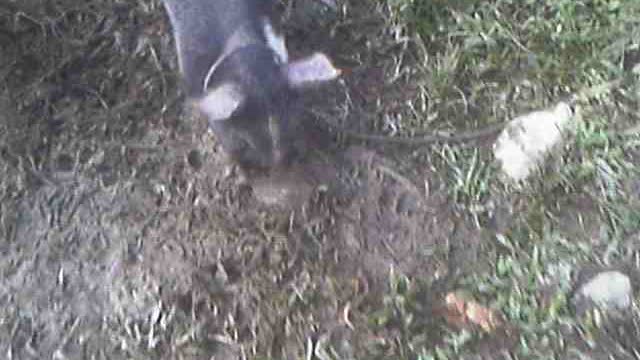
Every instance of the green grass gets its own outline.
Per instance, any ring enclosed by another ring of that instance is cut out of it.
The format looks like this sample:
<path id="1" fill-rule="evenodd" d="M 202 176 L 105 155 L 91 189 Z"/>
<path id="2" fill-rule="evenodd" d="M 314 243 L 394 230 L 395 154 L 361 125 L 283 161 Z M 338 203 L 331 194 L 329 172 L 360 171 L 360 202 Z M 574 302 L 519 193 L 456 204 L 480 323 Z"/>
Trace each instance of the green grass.
<path id="1" fill-rule="evenodd" d="M 449 186 L 448 187 L 450 199 L 457 205 L 458 209 L 471 215 L 475 224 L 480 225 L 481 221 L 486 218 L 487 213 L 491 210 L 491 194 L 494 190 L 492 184 L 495 184 L 497 179 L 496 168 L 487 157 L 479 150 L 474 148 L 466 149 L 462 149 L 458 147 L 444 146 L 438 154 L 447 170 Z"/>
<path id="2" fill-rule="evenodd" d="M 499 1 L 388 1 L 393 24 L 403 24 L 416 41 L 416 62 L 420 72 L 421 92 L 414 102 L 430 112 L 405 119 L 407 132 L 438 128 L 468 129 L 506 120 L 528 111 L 544 108 L 571 95 L 579 95 L 580 118 L 570 140 L 549 161 L 546 167 L 521 189 L 502 187 L 491 164 L 489 149 L 472 149 L 446 145 L 423 151 L 435 151 L 434 159 L 446 182 L 450 199 L 461 213 L 470 214 L 479 229 L 490 212 L 492 200 L 504 198 L 525 203 L 506 232 L 492 237 L 481 260 L 492 270 L 465 274 L 458 285 L 482 303 L 501 312 L 518 330 L 518 339 L 513 354 L 522 359 L 566 358 L 562 354 L 579 353 L 577 343 L 566 337 L 566 328 L 598 330 L 592 318 L 578 318 L 571 305 L 572 278 L 584 265 L 614 266 L 628 263 L 638 255 L 633 236 L 640 230 L 640 215 L 637 196 L 628 187 L 638 175 L 638 134 L 625 130 L 637 123 L 639 75 L 633 69 L 640 61 L 640 1 L 565 1 L 559 0 Z M 453 332 L 438 347 L 407 346 L 416 359 L 452 359 L 471 353 L 483 335 L 479 333 Z M 412 319 L 419 313 L 408 311 L 403 318 Z M 578 198 L 589 204 L 577 206 Z"/>
<path id="3" fill-rule="evenodd" d="M 517 112 L 540 108 L 550 100 L 560 96 L 577 92 L 584 88 L 625 76 L 626 57 L 638 51 L 637 39 L 640 34 L 637 15 L 640 11 L 640 5 L 633 1 L 448 1 L 397 1 L 390 2 L 396 23 L 405 24 L 407 31 L 418 36 L 416 40 L 421 51 L 418 61 L 423 75 L 420 80 L 424 94 L 420 96 L 434 103 L 432 112 L 438 112 L 443 120 L 440 125 L 451 123 L 460 126 L 461 114 L 471 112 L 463 119 L 467 128 L 469 118 L 480 124 L 501 121 Z M 432 119 L 427 123 L 426 118 L 421 121 L 417 119 L 415 126 L 422 124 L 433 126 Z M 460 108 L 463 101 L 467 108 L 464 113 Z M 486 104 L 493 104 L 493 109 L 487 108 Z M 516 105 L 514 109 L 504 108 Z"/>

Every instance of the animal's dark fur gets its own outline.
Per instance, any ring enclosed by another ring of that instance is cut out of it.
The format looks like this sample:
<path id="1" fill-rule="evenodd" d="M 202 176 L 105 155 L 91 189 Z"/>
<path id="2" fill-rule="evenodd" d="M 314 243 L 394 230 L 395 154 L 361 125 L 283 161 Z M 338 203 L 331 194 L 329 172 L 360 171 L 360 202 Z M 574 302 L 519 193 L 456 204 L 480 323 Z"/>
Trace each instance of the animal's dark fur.
<path id="1" fill-rule="evenodd" d="M 290 63 L 284 42 L 273 28 L 274 0 L 164 0 L 172 23 L 178 50 L 180 66 L 187 94 L 208 117 L 210 125 L 225 149 L 242 165 L 256 165 L 260 167 L 270 167 L 287 161 L 292 153 L 294 140 L 298 137 L 299 111 L 297 90 L 307 84 L 332 80 L 341 74 L 324 54 L 319 53 Z"/>
<path id="2" fill-rule="evenodd" d="M 228 120 L 210 121 L 211 127 L 224 147 L 235 160 L 245 165 L 270 166 L 279 161 L 290 152 L 287 139 L 291 138 L 292 105 L 296 97 L 295 91 L 288 83 L 276 53 L 268 46 L 264 31 L 264 20 L 273 18 L 273 2 L 269 0 L 165 0 L 175 34 L 181 70 L 187 95 L 196 99 L 205 96 L 207 91 L 225 83 L 233 82 L 247 98 Z M 204 80 L 212 65 L 223 55 L 224 47 L 240 26 L 249 44 L 240 47 L 225 57 L 218 65 L 208 82 L 208 88 L 204 89 Z M 276 126 L 270 129 L 270 120 Z"/>
<path id="3" fill-rule="evenodd" d="M 224 46 L 239 26 L 244 26 L 250 36 L 255 43 L 264 45 L 266 41 L 262 25 L 262 17 L 273 19 L 273 13 L 274 2 L 270 0 L 164 0 L 165 7 L 167 8 L 175 36 L 179 59 L 186 90 L 188 96 L 195 97 L 203 95 L 203 80 L 213 63 L 221 56 Z"/>

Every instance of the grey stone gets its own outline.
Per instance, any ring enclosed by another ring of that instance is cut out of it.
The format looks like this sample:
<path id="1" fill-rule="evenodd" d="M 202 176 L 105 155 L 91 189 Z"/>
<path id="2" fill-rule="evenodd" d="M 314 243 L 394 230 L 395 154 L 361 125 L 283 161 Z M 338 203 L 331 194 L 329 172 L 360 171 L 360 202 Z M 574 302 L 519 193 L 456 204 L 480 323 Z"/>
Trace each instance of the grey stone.
<path id="1" fill-rule="evenodd" d="M 632 294 L 632 290 L 630 278 L 626 275 L 618 271 L 606 271 L 598 274 L 589 281 L 583 285 L 577 293 L 577 296 L 590 301 L 606 310 L 612 309 L 623 310 L 627 308 L 631 305 Z"/>

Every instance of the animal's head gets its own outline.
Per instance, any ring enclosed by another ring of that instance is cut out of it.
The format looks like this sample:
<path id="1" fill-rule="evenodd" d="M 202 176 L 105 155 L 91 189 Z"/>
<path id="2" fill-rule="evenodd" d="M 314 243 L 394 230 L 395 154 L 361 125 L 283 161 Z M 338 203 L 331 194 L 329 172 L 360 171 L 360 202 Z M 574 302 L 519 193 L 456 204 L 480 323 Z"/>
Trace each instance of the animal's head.
<path id="1" fill-rule="evenodd" d="M 211 127 L 226 150 L 240 163 L 269 167 L 280 162 L 286 157 L 292 141 L 296 136 L 294 129 L 298 123 L 296 100 L 299 90 L 308 85 L 335 79 L 339 74 L 325 55 L 317 54 L 295 61 L 289 61 L 284 39 L 275 33 L 271 21 L 275 0 L 163 0 L 171 21 L 178 53 L 178 60 L 187 95 L 194 101 L 196 108 L 208 118 Z"/>
<path id="2" fill-rule="evenodd" d="M 205 83 L 217 85 L 209 85 L 204 96 L 197 101 L 197 106 L 207 117 L 211 126 L 225 149 L 240 164 L 264 167 L 269 167 L 285 161 L 292 152 L 301 113 L 298 99 L 300 90 L 311 85 L 334 79 L 340 74 L 325 55 L 320 53 L 295 61 L 289 61 L 283 40 L 270 33 L 267 27 L 267 45 L 253 44 L 239 48 L 224 58 L 214 71 L 207 76 Z"/>

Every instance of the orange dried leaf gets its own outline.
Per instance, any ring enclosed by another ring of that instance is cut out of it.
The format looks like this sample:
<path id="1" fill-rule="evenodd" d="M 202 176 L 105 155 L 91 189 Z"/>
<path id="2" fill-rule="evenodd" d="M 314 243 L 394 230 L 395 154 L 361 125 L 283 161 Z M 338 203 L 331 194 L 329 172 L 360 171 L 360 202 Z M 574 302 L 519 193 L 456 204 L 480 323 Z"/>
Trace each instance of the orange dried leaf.
<path id="1" fill-rule="evenodd" d="M 492 310 L 479 304 L 478 302 L 466 299 L 462 295 L 454 293 L 450 293 L 445 297 L 445 301 L 447 312 L 447 320 L 450 324 L 458 326 L 465 324 L 472 324 L 480 327 L 487 332 L 491 332 L 503 325 L 498 315 Z"/>

